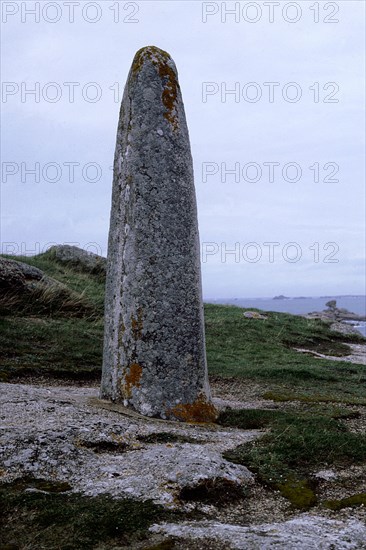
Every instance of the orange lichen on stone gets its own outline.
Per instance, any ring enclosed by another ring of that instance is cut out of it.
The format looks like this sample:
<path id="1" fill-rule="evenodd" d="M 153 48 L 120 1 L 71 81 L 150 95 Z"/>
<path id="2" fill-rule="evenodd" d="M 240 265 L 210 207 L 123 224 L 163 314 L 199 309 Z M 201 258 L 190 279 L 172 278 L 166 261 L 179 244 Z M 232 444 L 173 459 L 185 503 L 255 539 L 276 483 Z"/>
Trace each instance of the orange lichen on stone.
<path id="1" fill-rule="evenodd" d="M 167 411 L 168 416 L 173 416 L 177 419 L 185 422 L 200 423 L 210 423 L 215 422 L 218 415 L 217 411 L 212 403 L 208 402 L 204 396 L 200 395 L 197 400 L 193 403 L 183 404 L 179 404 L 172 409 Z"/>
<path id="2" fill-rule="evenodd" d="M 170 55 L 165 51 L 155 46 L 148 46 L 142 48 L 136 52 L 132 65 L 132 72 L 135 74 L 139 72 L 143 64 L 145 59 L 149 59 L 156 63 L 156 58 L 158 57 L 162 58 L 166 61 L 170 60 Z"/>
<path id="3" fill-rule="evenodd" d="M 172 126 L 174 130 L 176 130 L 178 123 L 177 117 L 176 102 L 178 90 L 179 85 L 174 71 L 167 63 L 159 65 L 159 73 L 163 80 L 163 92 L 162 97 L 163 103 L 166 109 L 164 116 Z"/>
<path id="4" fill-rule="evenodd" d="M 140 387 L 140 381 L 142 374 L 142 366 L 136 363 L 132 363 L 129 368 L 129 371 L 125 374 L 123 386 L 125 395 L 127 398 L 131 397 L 133 387 Z"/>
<path id="5" fill-rule="evenodd" d="M 140 49 L 136 54 L 132 66 L 132 70 L 134 74 L 138 73 L 142 66 L 145 59 L 149 59 L 157 68 L 162 81 L 163 90 L 162 95 L 162 99 L 166 112 L 164 113 L 164 117 L 171 125 L 174 130 L 176 130 L 178 126 L 176 103 L 179 85 L 176 73 L 169 62 L 172 62 L 170 55 L 165 51 L 153 46 Z"/>

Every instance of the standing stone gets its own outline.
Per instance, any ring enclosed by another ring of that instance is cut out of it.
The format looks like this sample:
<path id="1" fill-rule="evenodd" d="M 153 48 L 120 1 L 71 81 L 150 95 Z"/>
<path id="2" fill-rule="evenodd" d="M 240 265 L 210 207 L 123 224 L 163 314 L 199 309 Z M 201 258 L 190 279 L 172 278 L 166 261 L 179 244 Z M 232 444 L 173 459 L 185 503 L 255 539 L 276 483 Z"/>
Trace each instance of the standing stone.
<path id="1" fill-rule="evenodd" d="M 187 124 L 175 65 L 169 54 L 150 45 L 138 51 L 133 61 L 125 88 L 120 112 L 115 156 L 106 286 L 104 351 L 101 396 L 122 403 L 144 415 L 184 421 L 211 422 L 217 415 L 211 401 L 206 363 L 197 215 L 192 162 Z"/>

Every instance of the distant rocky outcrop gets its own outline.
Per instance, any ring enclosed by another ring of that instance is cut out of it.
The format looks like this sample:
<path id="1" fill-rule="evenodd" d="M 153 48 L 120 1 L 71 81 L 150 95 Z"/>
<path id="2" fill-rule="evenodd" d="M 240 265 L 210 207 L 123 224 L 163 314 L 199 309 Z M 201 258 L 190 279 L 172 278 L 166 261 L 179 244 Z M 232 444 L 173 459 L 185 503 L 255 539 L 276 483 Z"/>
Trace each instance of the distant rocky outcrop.
<path id="1" fill-rule="evenodd" d="M 55 245 L 47 250 L 46 255 L 56 260 L 57 262 L 70 265 L 80 271 L 98 275 L 106 275 L 106 270 L 107 260 L 106 258 L 91 252 L 82 249 L 76 246 L 68 245 Z"/>
<path id="2" fill-rule="evenodd" d="M 274 297 L 273 296 L 273 300 L 282 300 L 289 299 L 289 298 L 283 295 L 279 295 Z"/>
<path id="3" fill-rule="evenodd" d="M 320 312 L 312 312 L 306 315 L 306 317 L 311 318 L 318 318 L 325 321 L 335 322 L 350 321 L 366 321 L 366 316 L 357 314 L 349 311 L 345 308 L 338 308 L 336 304 L 336 300 L 331 300 L 326 303 L 327 309 Z"/>

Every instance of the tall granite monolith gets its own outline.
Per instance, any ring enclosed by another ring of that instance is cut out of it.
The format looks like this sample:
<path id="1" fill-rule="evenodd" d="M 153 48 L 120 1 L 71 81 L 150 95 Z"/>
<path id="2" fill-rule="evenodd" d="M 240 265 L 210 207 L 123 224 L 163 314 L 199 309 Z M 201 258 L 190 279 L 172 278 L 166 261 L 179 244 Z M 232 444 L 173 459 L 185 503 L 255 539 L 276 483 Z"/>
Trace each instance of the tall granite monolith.
<path id="1" fill-rule="evenodd" d="M 175 65 L 169 54 L 150 45 L 138 51 L 133 61 L 125 88 L 120 113 L 114 164 L 114 174 L 108 252 L 105 309 L 105 333 L 101 397 L 121 403 L 144 415 L 175 420 L 209 422 L 215 419 L 216 413 L 211 401 L 206 362 L 197 214 L 192 162 L 187 124 Z"/>

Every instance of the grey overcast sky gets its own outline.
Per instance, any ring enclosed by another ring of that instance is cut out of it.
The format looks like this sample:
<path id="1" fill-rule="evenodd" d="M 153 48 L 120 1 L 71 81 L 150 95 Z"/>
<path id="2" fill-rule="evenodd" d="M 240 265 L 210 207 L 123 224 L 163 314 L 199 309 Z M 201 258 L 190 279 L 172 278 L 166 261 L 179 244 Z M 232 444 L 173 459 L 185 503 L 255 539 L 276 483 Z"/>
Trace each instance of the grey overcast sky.
<path id="1" fill-rule="evenodd" d="M 205 298 L 254 297 L 284 295 L 365 294 L 365 174 L 364 170 L 365 4 L 362 0 L 277 2 L 123 1 L 1 1 L 2 12 L 2 146 L 1 237 L 3 253 L 39 253 L 52 243 L 71 243 L 106 255 L 110 210 L 113 155 L 120 102 L 126 77 L 136 50 L 146 45 L 155 45 L 169 52 L 177 64 L 190 134 L 194 164 L 202 256 L 203 289 Z"/>

